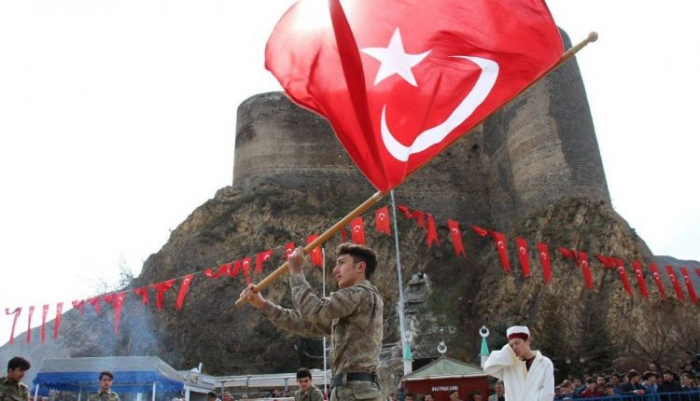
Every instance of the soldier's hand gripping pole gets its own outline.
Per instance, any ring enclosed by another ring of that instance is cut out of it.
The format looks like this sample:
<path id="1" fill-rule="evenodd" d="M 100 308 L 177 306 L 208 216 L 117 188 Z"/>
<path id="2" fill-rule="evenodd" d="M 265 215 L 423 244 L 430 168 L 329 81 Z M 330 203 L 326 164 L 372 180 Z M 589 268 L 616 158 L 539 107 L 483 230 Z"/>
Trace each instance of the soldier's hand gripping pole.
<path id="1" fill-rule="evenodd" d="M 322 234 L 315 240 L 304 247 L 304 255 L 308 254 L 314 249 L 323 244 L 344 227 L 349 224 L 351 220 L 368 210 L 389 193 L 389 191 L 378 191 L 347 215 Z M 256 293 L 264 289 L 274 282 L 283 274 L 287 271 L 289 267 L 287 261 L 273 272 L 256 285 L 253 290 Z M 241 297 L 235 303 L 236 307 L 241 307 L 247 303 L 247 298 Z"/>

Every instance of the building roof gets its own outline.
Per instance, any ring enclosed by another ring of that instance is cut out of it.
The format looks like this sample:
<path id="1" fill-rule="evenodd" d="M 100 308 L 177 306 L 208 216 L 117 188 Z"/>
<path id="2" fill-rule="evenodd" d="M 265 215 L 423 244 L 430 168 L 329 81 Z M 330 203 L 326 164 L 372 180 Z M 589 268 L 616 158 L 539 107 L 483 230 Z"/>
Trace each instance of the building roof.
<path id="1" fill-rule="evenodd" d="M 486 372 L 479 367 L 472 365 L 447 357 L 443 356 L 423 367 L 403 377 L 401 381 L 412 381 L 427 380 L 446 379 L 472 377 L 478 377 L 487 376 Z"/>
<path id="2" fill-rule="evenodd" d="M 104 371 L 110 371 L 114 374 L 113 389 L 116 393 L 127 392 L 148 392 L 155 386 L 157 391 L 182 391 L 184 380 L 183 376 L 159 358 L 152 356 L 130 356 L 128 357 L 97 357 L 45 359 L 41 368 L 33 382 L 41 386 L 59 390 L 80 391 L 96 391 L 99 387 L 99 372 Z"/>

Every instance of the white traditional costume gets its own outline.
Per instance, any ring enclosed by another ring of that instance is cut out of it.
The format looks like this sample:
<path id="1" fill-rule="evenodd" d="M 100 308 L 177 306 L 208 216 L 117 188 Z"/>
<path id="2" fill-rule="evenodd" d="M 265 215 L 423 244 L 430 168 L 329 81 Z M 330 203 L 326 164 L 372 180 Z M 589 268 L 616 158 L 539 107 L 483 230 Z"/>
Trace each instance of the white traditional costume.
<path id="1" fill-rule="evenodd" d="M 488 374 L 504 381 L 505 401 L 552 401 L 554 396 L 554 380 L 553 365 L 550 359 L 542 355 L 539 351 L 535 351 L 535 356 L 528 371 L 526 361 L 518 358 L 510 345 L 506 344 L 501 350 L 493 351 L 484 365 L 484 369 Z M 507 330 L 508 339 L 519 338 L 527 339 L 530 335 L 528 328 L 524 326 L 513 326 Z"/>

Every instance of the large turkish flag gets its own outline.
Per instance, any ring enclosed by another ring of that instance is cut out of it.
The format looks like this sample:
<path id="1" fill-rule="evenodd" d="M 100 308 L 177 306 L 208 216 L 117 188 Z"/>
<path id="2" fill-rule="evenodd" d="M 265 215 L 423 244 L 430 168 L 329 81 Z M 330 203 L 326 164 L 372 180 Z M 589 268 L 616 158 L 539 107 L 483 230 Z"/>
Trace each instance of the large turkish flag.
<path id="1" fill-rule="evenodd" d="M 347 0 L 341 9 L 339 0 L 301 0 L 290 8 L 274 29 L 266 47 L 266 65 L 294 101 L 326 117 L 350 156 L 373 185 L 380 190 L 387 190 L 401 183 L 403 179 L 512 98 L 556 64 L 563 52 L 561 36 L 543 0 Z"/>

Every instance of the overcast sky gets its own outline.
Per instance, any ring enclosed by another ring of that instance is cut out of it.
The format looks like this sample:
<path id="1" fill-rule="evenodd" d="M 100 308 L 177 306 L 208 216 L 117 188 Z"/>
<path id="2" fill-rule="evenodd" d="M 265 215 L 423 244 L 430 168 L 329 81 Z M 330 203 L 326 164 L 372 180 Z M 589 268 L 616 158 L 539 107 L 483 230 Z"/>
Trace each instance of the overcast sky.
<path id="1" fill-rule="evenodd" d="M 0 1 L 0 272 L 0 308 L 66 302 L 95 294 L 101 281 L 115 282 L 121 264 L 138 274 L 145 259 L 164 245 L 170 234 L 192 211 L 232 181 L 236 108 L 245 98 L 280 88 L 263 66 L 264 43 L 277 20 L 292 0 L 162 1 Z M 698 149 L 696 95 L 700 90 L 699 65 L 695 51 L 700 41 L 700 2 L 693 0 L 654 1 L 608 0 L 552 0 L 548 2 L 557 23 L 577 42 L 595 29 L 601 38 L 578 56 L 587 91 L 614 207 L 657 253 L 700 261 L 700 194 L 695 163 Z M 12 319 L 0 310 L 0 344 L 8 340 Z M 25 314 L 16 332 L 26 329 Z M 38 310 L 33 323 L 41 323 Z"/>

